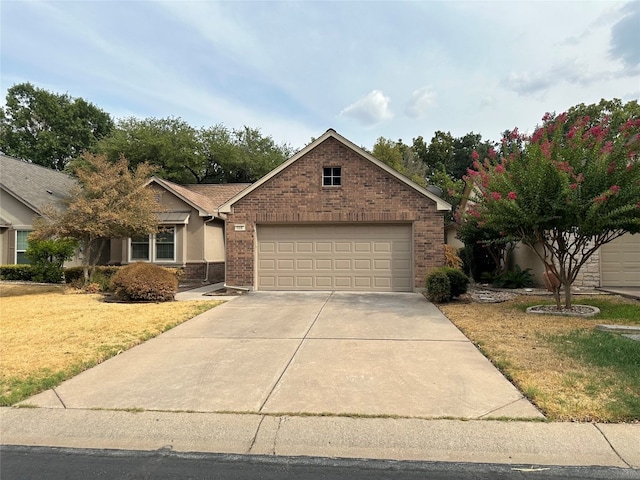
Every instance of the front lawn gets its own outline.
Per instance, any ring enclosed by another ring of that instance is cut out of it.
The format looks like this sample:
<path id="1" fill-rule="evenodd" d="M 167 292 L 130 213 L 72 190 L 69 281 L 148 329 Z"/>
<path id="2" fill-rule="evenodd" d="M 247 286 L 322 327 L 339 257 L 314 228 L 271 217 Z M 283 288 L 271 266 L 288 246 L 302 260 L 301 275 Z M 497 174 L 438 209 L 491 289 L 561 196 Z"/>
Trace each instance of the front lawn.
<path id="1" fill-rule="evenodd" d="M 102 296 L 82 294 L 62 286 L 0 284 L 0 336 L 1 342 L 0 365 L 0 405 L 11 405 L 39 392 L 57 385 L 63 381 L 115 355 L 163 332 L 221 303 L 213 301 L 150 303 L 133 304 L 105 303 Z"/>
<path id="2" fill-rule="evenodd" d="M 640 343 L 615 334 L 595 331 L 594 326 L 599 323 L 632 325 L 640 323 L 640 302 L 613 296 L 574 297 L 574 303 L 597 306 L 602 312 L 595 317 L 588 318 L 525 314 L 526 307 L 543 303 L 551 303 L 548 297 L 521 296 L 509 302 L 493 304 L 455 302 L 438 306 L 525 395 L 531 399 L 551 421 L 640 422 Z"/>

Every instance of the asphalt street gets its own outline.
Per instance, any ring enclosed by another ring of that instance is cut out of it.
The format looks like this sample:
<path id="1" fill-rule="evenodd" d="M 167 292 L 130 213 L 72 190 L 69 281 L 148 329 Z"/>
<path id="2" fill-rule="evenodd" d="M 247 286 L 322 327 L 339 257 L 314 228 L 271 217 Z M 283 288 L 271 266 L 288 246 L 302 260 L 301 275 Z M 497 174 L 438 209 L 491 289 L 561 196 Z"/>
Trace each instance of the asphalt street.
<path id="1" fill-rule="evenodd" d="M 640 471 L 620 468 L 485 464 L 450 462 L 424 462 L 304 457 L 285 457 L 190 453 L 180 453 L 165 449 L 153 452 L 93 449 L 74 449 L 43 447 L 3 446 L 0 452 L 0 479 L 5 480 L 39 480 L 43 478 L 50 480 L 83 480 L 87 479 L 124 480 L 167 480 L 171 479 L 214 480 L 230 479 L 237 480 L 281 480 L 291 479 L 314 480 L 326 479 L 347 480 L 394 479 L 411 480 L 499 480 L 504 479 L 579 480 L 591 480 L 640 479 Z"/>

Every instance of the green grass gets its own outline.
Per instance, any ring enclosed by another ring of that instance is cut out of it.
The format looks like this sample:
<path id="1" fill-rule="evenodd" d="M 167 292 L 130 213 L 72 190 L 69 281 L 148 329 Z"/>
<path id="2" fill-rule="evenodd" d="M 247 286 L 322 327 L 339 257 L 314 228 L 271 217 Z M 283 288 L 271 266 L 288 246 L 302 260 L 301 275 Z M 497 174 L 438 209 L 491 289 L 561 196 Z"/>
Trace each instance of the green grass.
<path id="1" fill-rule="evenodd" d="M 583 297 L 573 296 L 572 303 L 577 304 L 594 306 L 600 309 L 600 313 L 591 318 L 595 320 L 610 320 L 623 321 L 630 324 L 640 324 L 640 302 L 630 303 L 632 302 L 622 302 L 599 297 Z M 521 311 L 525 311 L 528 307 L 539 304 L 540 302 L 520 304 L 518 307 Z M 545 304 L 554 305 L 553 301 L 543 302 Z"/>
<path id="2" fill-rule="evenodd" d="M 613 421 L 622 421 L 640 418 L 640 343 L 616 334 L 591 330 L 580 329 L 561 335 L 547 337 L 558 350 L 564 354 L 587 364 L 591 365 L 605 374 L 597 375 L 586 382 L 585 389 L 590 395 L 594 396 L 606 393 L 610 400 L 607 406 Z M 584 381 L 584 378 L 568 378 L 567 381 L 573 380 L 578 383 Z"/>

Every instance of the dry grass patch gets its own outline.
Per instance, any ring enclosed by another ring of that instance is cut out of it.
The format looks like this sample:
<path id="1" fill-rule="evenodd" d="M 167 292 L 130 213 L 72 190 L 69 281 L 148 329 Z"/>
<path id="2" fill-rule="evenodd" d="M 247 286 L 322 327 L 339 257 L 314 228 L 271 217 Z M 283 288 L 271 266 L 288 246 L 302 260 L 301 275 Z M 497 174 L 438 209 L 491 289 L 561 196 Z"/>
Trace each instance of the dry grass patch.
<path id="1" fill-rule="evenodd" d="M 0 284 L 0 336 L 2 343 L 0 381 L 0 404 L 12 404 L 40 390 L 71 376 L 112 356 L 159 334 L 222 302 L 211 301 L 126 304 L 103 302 L 103 296 L 81 294 L 61 286 L 47 286 Z"/>
<path id="2" fill-rule="evenodd" d="M 460 303 L 443 304 L 439 306 L 446 316 L 472 340 L 499 369 L 552 420 L 577 421 L 639 421 L 638 412 L 621 411 L 616 399 L 620 395 L 640 396 L 640 392 L 620 381 L 615 381 L 616 374 L 611 368 L 596 366 L 574 355 L 569 355 L 563 351 L 562 345 L 572 333 L 582 331 L 591 332 L 596 324 L 603 322 L 598 316 L 594 319 L 526 314 L 523 310 L 526 305 L 548 302 L 549 298 L 519 297 L 511 301 L 498 304 Z M 617 297 L 606 297 L 609 302 L 634 304 L 634 300 L 628 300 Z M 622 319 L 607 318 L 604 322 L 610 324 L 629 323 Z M 588 299 L 581 297 L 576 299 L 576 303 L 588 303 Z"/>

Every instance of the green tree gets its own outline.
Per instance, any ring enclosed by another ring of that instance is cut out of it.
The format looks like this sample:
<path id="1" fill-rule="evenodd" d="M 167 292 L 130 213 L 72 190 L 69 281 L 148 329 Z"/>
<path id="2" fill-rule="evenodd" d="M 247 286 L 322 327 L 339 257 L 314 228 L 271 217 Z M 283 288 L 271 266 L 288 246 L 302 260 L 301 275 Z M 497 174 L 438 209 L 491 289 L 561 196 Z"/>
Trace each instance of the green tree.
<path id="1" fill-rule="evenodd" d="M 115 162 L 121 155 L 125 156 L 133 167 L 140 163 L 147 162 L 156 168 L 156 175 L 179 184 L 204 183 L 254 182 L 284 161 L 291 153 L 291 149 L 285 145 L 277 145 L 271 137 L 261 135 L 260 130 L 247 127 L 239 130 L 230 130 L 220 124 L 206 128 L 196 129 L 180 118 L 169 117 L 161 119 L 153 118 L 140 119 L 128 118 L 119 121 L 113 134 L 100 141 L 97 148 L 98 152 L 105 154 L 110 161 Z"/>
<path id="2" fill-rule="evenodd" d="M 113 127 L 113 122 L 109 114 L 81 98 L 73 98 L 66 94 L 56 94 L 36 87 L 29 83 L 15 84 L 8 89 L 5 106 L 0 109 L 0 150 L 9 155 L 57 170 L 64 170 L 70 160 L 76 157 L 86 150 L 93 150 L 98 140 L 109 134 Z"/>
<path id="3" fill-rule="evenodd" d="M 125 156 L 133 168 L 142 163 L 148 163 L 154 167 L 156 175 L 171 181 L 182 184 L 191 183 L 203 183 L 207 175 L 207 169 L 206 160 L 203 155 L 199 131 L 180 118 L 171 117 L 158 119 L 154 118 L 138 119 L 134 117 L 118 120 L 116 127 L 111 135 L 101 140 L 96 148 L 98 152 L 106 155 L 111 162 L 117 162 L 121 156 Z"/>
<path id="4" fill-rule="evenodd" d="M 233 143 L 237 149 L 237 154 L 230 157 L 227 162 L 222 162 L 222 170 L 224 174 L 221 179 L 225 183 L 249 183 L 254 182 L 285 161 L 293 152 L 290 146 L 286 144 L 277 144 L 271 136 L 264 136 L 259 129 L 245 126 L 241 129 L 233 130 L 232 137 Z"/>
<path id="5" fill-rule="evenodd" d="M 152 167 L 145 163 L 138 164 L 136 168 L 130 170 L 128 161 L 123 157 L 113 164 L 103 155 L 84 154 L 80 162 L 74 164 L 74 173 L 78 178 L 79 186 L 72 192 L 66 209 L 62 211 L 52 208 L 45 208 L 42 217 L 35 222 L 35 229 L 29 236 L 39 240 L 55 238 L 73 238 L 79 242 L 85 285 L 92 278 L 96 263 L 104 247 L 109 239 L 130 237 L 155 233 L 158 225 L 157 212 L 163 210 L 153 197 L 153 191 L 145 187 L 152 172 Z"/>
<path id="6" fill-rule="evenodd" d="M 401 139 L 397 141 L 390 140 L 380 136 L 373 147 L 372 155 L 421 186 L 426 186 L 426 181 L 427 167 L 415 153 L 413 148 L 403 143 Z"/>
<path id="7" fill-rule="evenodd" d="M 480 225 L 492 228 L 504 236 L 511 236 L 531 248 L 544 264 L 548 274 L 557 278 L 564 289 L 564 307 L 571 308 L 571 286 L 585 262 L 603 245 L 628 232 L 640 233 L 640 107 L 635 100 L 624 105 L 617 100 L 589 106 L 579 105 L 560 115 L 548 114 L 530 138 L 513 131 L 503 142 L 505 155 L 475 163 L 471 176 L 478 192 L 477 203 L 470 208 L 468 214 L 478 219 Z M 554 292 L 557 306 L 561 308 L 560 287 Z"/>
<path id="8" fill-rule="evenodd" d="M 33 281 L 52 283 L 60 283 L 63 278 L 63 268 L 64 262 L 72 259 L 78 245 L 76 240 L 71 238 L 61 238 L 39 239 L 30 237 L 25 255 L 29 258 L 33 274 Z"/>

